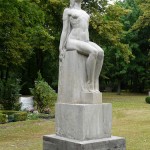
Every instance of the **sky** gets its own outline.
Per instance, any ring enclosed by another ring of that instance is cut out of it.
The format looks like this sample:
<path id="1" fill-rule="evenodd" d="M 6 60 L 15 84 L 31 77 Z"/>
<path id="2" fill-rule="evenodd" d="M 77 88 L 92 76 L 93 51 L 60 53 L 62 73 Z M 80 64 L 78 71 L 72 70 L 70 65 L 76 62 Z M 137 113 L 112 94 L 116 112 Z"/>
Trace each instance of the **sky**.
<path id="1" fill-rule="evenodd" d="M 109 0 L 109 4 L 112 4 L 116 1 L 118 0 L 114 0 Z M 119 0 L 119 1 L 123 1 L 121 0 Z"/>

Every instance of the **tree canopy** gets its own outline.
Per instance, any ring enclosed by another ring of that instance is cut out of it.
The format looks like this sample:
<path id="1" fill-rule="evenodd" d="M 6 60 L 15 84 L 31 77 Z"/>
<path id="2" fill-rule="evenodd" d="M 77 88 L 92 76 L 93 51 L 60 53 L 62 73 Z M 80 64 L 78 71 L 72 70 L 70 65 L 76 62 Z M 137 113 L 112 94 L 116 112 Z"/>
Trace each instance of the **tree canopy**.
<path id="1" fill-rule="evenodd" d="M 57 91 L 58 75 L 59 41 L 62 28 L 62 16 L 64 8 L 69 6 L 69 0 L 1 0 L 0 3 L 0 80 L 7 80 L 10 78 L 20 78 L 22 86 L 21 94 L 29 94 L 29 88 L 33 87 L 34 81 L 37 77 L 37 72 L 40 71 L 44 79 Z M 143 92 L 150 89 L 150 14 L 150 4 L 149 0 L 141 1 L 143 0 L 129 0 L 119 1 L 110 6 L 107 0 L 83 0 L 82 5 L 83 9 L 87 11 L 91 16 L 89 29 L 90 31 L 90 40 L 95 42 L 103 48 L 105 53 L 105 59 L 103 68 L 100 79 L 100 86 L 101 90 L 105 90 L 108 87 L 116 91 L 118 88 L 118 93 L 120 93 L 121 88 L 136 92 Z"/>

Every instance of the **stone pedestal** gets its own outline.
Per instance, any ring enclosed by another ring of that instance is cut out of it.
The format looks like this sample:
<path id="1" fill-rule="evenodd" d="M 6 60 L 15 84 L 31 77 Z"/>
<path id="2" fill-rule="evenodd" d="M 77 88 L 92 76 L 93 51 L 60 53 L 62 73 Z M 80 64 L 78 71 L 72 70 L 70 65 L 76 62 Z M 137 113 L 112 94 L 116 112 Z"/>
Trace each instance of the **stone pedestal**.
<path id="1" fill-rule="evenodd" d="M 125 139 L 121 137 L 113 137 L 115 136 L 108 138 L 98 139 L 94 140 L 80 141 L 70 139 L 62 137 L 55 135 L 45 135 L 43 138 L 43 150 L 124 150 L 126 149 L 125 144 Z"/>
<path id="2" fill-rule="evenodd" d="M 83 55 L 79 54 L 78 53 L 76 50 L 71 50 L 73 51 L 66 51 L 65 56 L 65 60 L 64 58 L 63 62 L 60 62 L 59 67 L 59 78 L 58 95 L 58 102 L 67 103 L 80 103 L 81 99 L 80 100 L 80 95 L 81 91 L 83 91 L 85 86 L 86 80 L 86 68 L 85 70 L 86 61 L 87 57 Z"/>
<path id="3" fill-rule="evenodd" d="M 56 135 L 47 135 L 43 137 L 43 150 L 125 150 L 125 139 L 118 137 L 111 137 L 112 115 L 112 108 L 111 104 L 102 103 L 102 93 L 98 92 L 88 92 L 86 83 L 87 83 L 86 63 L 87 57 L 78 53 L 76 50 L 71 51 L 66 51 L 64 62 L 60 62 L 59 75 L 58 98 L 55 111 L 56 123 Z"/>
<path id="4" fill-rule="evenodd" d="M 87 81 L 86 64 L 87 56 L 79 54 L 76 50 L 72 50 L 70 51 L 66 51 L 65 56 L 65 60 L 64 58 L 63 62 L 60 62 L 59 67 L 59 77 L 58 96 L 58 103 L 86 103 L 90 104 L 102 103 L 102 95 L 100 92 L 96 93 L 89 93 L 85 90 L 87 90 L 87 84 L 86 86 Z M 84 94 L 85 92 L 86 94 L 86 95 Z"/>
<path id="5" fill-rule="evenodd" d="M 112 108 L 111 104 L 56 104 L 56 116 L 55 114 L 56 120 L 56 134 L 59 136 L 65 137 L 71 139 L 79 140 L 82 141 L 87 140 L 104 138 L 111 137 L 112 114 Z"/>

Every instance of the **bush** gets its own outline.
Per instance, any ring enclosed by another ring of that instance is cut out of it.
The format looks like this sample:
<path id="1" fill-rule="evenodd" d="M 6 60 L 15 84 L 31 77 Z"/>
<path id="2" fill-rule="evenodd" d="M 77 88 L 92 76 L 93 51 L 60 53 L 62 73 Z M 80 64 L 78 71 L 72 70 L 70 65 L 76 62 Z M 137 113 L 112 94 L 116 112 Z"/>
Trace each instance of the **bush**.
<path id="1" fill-rule="evenodd" d="M 16 112 L 18 113 L 14 113 L 14 121 L 25 121 L 27 118 L 27 112 Z"/>
<path id="2" fill-rule="evenodd" d="M 51 118 L 50 114 L 45 114 L 42 113 L 38 114 L 39 118 L 46 119 L 50 119 Z"/>
<path id="3" fill-rule="evenodd" d="M 4 114 L 4 115 L 8 116 L 8 122 L 19 121 L 23 121 L 27 119 L 27 112 L 15 111 L 11 110 L 13 111 L 9 110 L 2 110 L 1 112 L 0 110 L 0 114 Z"/>
<path id="4" fill-rule="evenodd" d="M 5 114 L 9 116 L 9 115 L 13 115 L 15 113 L 19 111 L 9 110 L 1 110 L 0 113 Z"/>
<path id="5" fill-rule="evenodd" d="M 150 96 L 149 96 L 145 98 L 146 103 L 149 103 L 150 105 Z"/>
<path id="6" fill-rule="evenodd" d="M 3 107 L 3 109 L 10 110 L 14 109 L 15 103 L 16 103 L 18 99 L 20 94 L 19 93 L 21 89 L 20 82 L 21 81 L 17 79 L 17 80 L 15 79 L 9 78 L 6 80 L 2 79 L 1 81 L 0 79 L 0 103 Z"/>
<path id="7" fill-rule="evenodd" d="M 35 82 L 34 88 L 31 88 L 30 91 L 31 93 L 34 97 L 35 103 L 36 101 L 37 108 L 39 111 L 40 112 L 44 112 L 44 109 L 48 107 L 53 107 L 56 101 L 57 97 L 57 96 L 56 92 L 50 87 L 46 81 L 45 82 L 41 75 L 39 71 L 38 76 L 38 77 L 36 81 Z"/>
<path id="8" fill-rule="evenodd" d="M 27 118 L 29 120 L 37 120 L 39 118 L 38 114 L 32 113 L 28 113 Z"/>
<path id="9" fill-rule="evenodd" d="M 0 124 L 3 124 L 7 122 L 7 115 L 5 114 L 1 114 L 0 112 Z"/>

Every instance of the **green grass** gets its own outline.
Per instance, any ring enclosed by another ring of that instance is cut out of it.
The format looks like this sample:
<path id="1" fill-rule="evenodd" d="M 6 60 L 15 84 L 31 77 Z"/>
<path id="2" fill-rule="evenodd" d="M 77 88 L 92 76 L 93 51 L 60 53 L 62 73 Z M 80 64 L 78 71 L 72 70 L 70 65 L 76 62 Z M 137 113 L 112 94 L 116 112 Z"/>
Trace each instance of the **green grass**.
<path id="1" fill-rule="evenodd" d="M 126 139 L 127 150 L 150 150 L 150 104 L 145 103 L 145 99 L 146 95 L 132 94 L 126 94 L 124 93 L 120 95 L 116 95 L 115 93 L 104 93 L 103 100 L 103 102 L 108 102 L 112 103 L 113 109 L 113 120 L 112 135 L 125 137 Z"/>
<path id="2" fill-rule="evenodd" d="M 150 150 L 150 104 L 145 104 L 145 99 L 146 95 L 128 94 L 124 93 L 120 95 L 116 95 L 115 93 L 103 93 L 103 102 L 106 103 L 112 103 L 113 107 L 113 120 L 112 135 L 117 136 L 125 137 L 126 139 L 127 150 Z M 46 134 L 52 134 L 55 132 L 54 129 L 55 124 L 54 120 L 49 121 L 45 120 L 33 120 L 31 121 L 27 121 L 17 122 L 0 125 L 0 150 L 42 150 L 42 136 Z"/>

